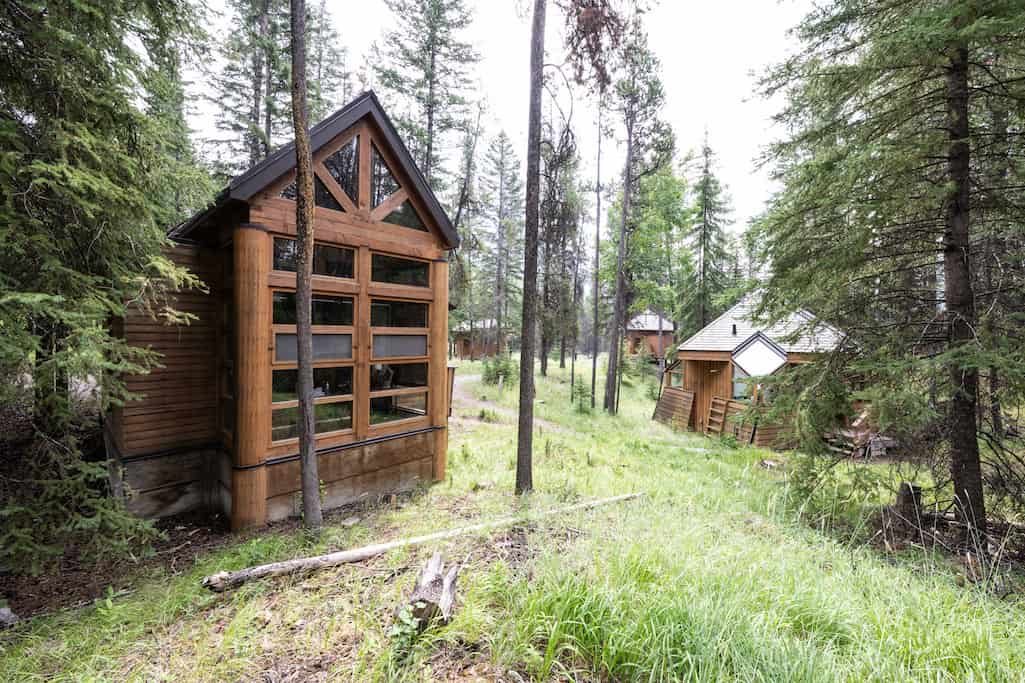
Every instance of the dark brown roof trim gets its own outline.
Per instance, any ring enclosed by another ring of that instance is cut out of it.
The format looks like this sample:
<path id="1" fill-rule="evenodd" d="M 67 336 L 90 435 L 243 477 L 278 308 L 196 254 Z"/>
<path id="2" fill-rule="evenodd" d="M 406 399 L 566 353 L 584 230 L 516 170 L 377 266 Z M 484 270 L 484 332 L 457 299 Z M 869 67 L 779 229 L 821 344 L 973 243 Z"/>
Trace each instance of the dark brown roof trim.
<path id="1" fill-rule="evenodd" d="M 373 91 L 367 91 L 312 128 L 310 133 L 311 149 L 314 153 L 365 116 L 376 123 L 385 141 L 393 151 L 402 170 L 424 202 L 431 218 L 441 231 L 443 239 L 449 248 L 457 248 L 460 242 L 458 234 L 396 130 Z M 184 237 L 208 221 L 223 207 L 233 202 L 246 202 L 275 180 L 295 167 L 294 143 L 287 143 L 259 164 L 232 179 L 228 187 L 219 193 L 213 205 L 195 215 L 169 233 L 172 238 Z"/>

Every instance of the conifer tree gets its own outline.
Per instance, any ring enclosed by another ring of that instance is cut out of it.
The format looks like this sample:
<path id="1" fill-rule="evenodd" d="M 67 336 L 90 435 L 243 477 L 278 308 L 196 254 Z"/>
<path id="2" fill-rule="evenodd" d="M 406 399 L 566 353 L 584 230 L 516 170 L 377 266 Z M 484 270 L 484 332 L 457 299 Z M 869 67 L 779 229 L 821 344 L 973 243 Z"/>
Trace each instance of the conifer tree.
<path id="1" fill-rule="evenodd" d="M 110 331 L 109 320 L 124 315 L 128 301 L 163 312 L 170 322 L 182 316 L 164 308 L 167 290 L 198 282 L 162 256 L 168 210 L 157 198 L 176 179 L 168 176 L 166 128 L 149 124 L 141 107 L 156 95 L 144 88 L 151 79 L 146 64 L 162 58 L 148 49 L 154 45 L 189 41 L 187 34 L 199 21 L 188 3 L 169 0 L 140 3 L 111 3 L 104 0 L 83 0 L 73 3 L 0 3 L 0 180 L 0 338 L 0 401 L 7 405 L 23 401 L 27 374 L 36 400 L 30 411 L 37 440 L 19 449 L 18 485 L 0 480 L 4 511 L 0 521 L 0 566 L 38 569 L 42 561 L 59 555 L 72 543 L 85 553 L 125 548 L 147 535 L 148 526 L 124 512 L 119 503 L 105 495 L 106 465 L 83 460 L 79 436 L 96 414 L 75 409 L 70 385 L 77 379 L 92 378 L 90 397 L 103 413 L 128 398 L 121 376 L 142 372 L 156 363 L 155 354 L 130 347 Z"/>
<path id="2" fill-rule="evenodd" d="M 771 318 L 804 307 L 843 329 L 855 342 L 813 369 L 819 379 L 794 399 L 808 437 L 829 428 L 830 416 L 849 410 L 846 379 L 856 375 L 861 391 L 912 455 L 946 461 L 947 476 L 936 468 L 937 500 L 954 500 L 963 543 L 985 552 L 986 512 L 983 483 L 1001 470 L 982 464 L 989 447 L 980 452 L 979 368 L 998 364 L 1001 392 L 1012 402 L 1022 401 L 1025 368 L 1020 356 L 1020 324 L 988 317 L 1006 305 L 999 295 L 1021 286 L 1022 181 L 993 171 L 1008 164 L 1007 136 L 1021 141 L 1025 84 L 1020 76 L 1025 42 L 1025 9 L 1019 3 L 913 0 L 893 5 L 851 0 L 832 0 L 808 16 L 797 29 L 805 48 L 766 77 L 766 93 L 784 93 L 788 102 L 778 118 L 792 134 L 770 149 L 782 187 L 762 225 L 772 270 L 762 310 Z M 990 237 L 1005 241 L 999 261 L 1005 272 L 1003 283 L 991 289 L 980 286 L 978 248 Z M 1013 112 L 1008 128 L 993 122 L 993 110 Z M 1019 65 L 1011 72 L 999 66 Z"/>
<path id="3" fill-rule="evenodd" d="M 472 13 L 465 0 L 385 0 L 395 25 L 381 38 L 384 46 L 374 45 L 374 75 L 386 102 L 395 114 L 396 124 L 429 184 L 437 190 L 441 177 L 442 149 L 445 137 L 457 127 L 466 104 L 470 72 L 479 57 L 462 35 L 472 22 Z"/>
<path id="4" fill-rule="evenodd" d="M 492 309 L 494 313 L 499 353 L 504 352 L 506 345 L 506 331 L 511 327 L 509 316 L 519 302 L 518 296 L 518 281 L 521 274 L 523 235 L 522 219 L 523 203 L 523 189 L 520 164 L 506 131 L 500 131 L 491 143 L 484 159 L 481 190 L 483 216 L 488 224 L 488 241 L 493 245 L 486 267 L 490 276 L 490 290 L 493 295 Z"/>
<path id="5" fill-rule="evenodd" d="M 694 186 L 693 196 L 695 220 L 691 244 L 695 255 L 694 308 L 691 326 L 695 331 L 704 327 L 718 314 L 717 299 L 728 287 L 729 253 L 726 229 L 732 209 L 730 199 L 715 172 L 715 155 L 709 143 L 706 133 L 700 156 L 700 171 Z"/>

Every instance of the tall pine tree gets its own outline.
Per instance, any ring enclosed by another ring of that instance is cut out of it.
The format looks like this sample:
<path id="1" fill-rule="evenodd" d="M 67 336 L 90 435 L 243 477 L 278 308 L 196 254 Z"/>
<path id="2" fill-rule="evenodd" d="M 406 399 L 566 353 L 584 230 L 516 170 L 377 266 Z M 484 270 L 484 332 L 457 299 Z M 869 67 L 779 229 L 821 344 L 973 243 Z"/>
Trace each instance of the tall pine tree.
<path id="1" fill-rule="evenodd" d="M 469 73 L 479 57 L 463 36 L 472 21 L 472 14 L 465 0 L 385 0 L 391 13 L 394 27 L 386 32 L 382 40 L 384 47 L 374 46 L 374 75 L 382 93 L 410 150 L 431 186 L 437 190 L 442 175 L 444 137 L 457 128 L 466 103 L 465 95 L 469 89 Z"/>
<path id="2" fill-rule="evenodd" d="M 695 265 L 693 289 L 694 310 L 688 328 L 695 331 L 704 327 L 719 314 L 717 299 L 729 287 L 729 256 L 727 229 L 732 208 L 729 196 L 715 172 L 715 155 L 709 143 L 707 133 L 700 154 L 700 168 L 693 190 L 693 200 L 695 220 L 691 243 L 695 256 Z"/>

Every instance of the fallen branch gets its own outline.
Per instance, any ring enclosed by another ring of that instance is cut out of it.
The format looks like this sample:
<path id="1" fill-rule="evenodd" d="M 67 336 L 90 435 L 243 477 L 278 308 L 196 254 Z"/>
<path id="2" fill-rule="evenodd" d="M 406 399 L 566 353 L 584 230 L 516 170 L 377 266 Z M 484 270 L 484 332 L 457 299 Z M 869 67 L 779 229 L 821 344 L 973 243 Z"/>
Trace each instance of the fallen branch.
<path id="1" fill-rule="evenodd" d="M 216 592 L 236 587 L 250 580 L 296 573 L 306 573 L 343 564 L 361 562 L 385 553 L 391 550 L 459 536 L 525 521 L 531 517 L 511 516 L 492 521 L 419 536 L 306 558 L 301 558 L 257 566 L 230 572 L 219 572 L 203 578 L 202 585 Z M 534 517 L 541 518 L 639 498 L 643 493 L 632 493 L 613 497 L 575 504 L 541 512 Z"/>

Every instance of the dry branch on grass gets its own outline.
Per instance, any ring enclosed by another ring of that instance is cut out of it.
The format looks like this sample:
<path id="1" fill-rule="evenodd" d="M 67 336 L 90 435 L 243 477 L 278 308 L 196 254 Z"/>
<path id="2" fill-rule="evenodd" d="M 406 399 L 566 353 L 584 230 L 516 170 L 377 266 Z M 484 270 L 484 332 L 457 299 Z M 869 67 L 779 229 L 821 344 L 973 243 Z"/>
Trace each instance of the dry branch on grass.
<path id="1" fill-rule="evenodd" d="M 364 561 L 392 550 L 460 536 L 525 521 L 519 516 L 509 516 L 495 521 L 482 523 L 429 534 L 306 558 L 301 558 L 266 564 L 230 572 L 224 571 L 205 577 L 202 581 L 202 585 L 216 592 L 227 590 L 238 586 L 250 580 L 299 573 L 306 573 L 325 568 Z M 575 504 L 541 512 L 536 517 L 541 518 L 639 498 L 644 493 L 633 493 Z"/>

